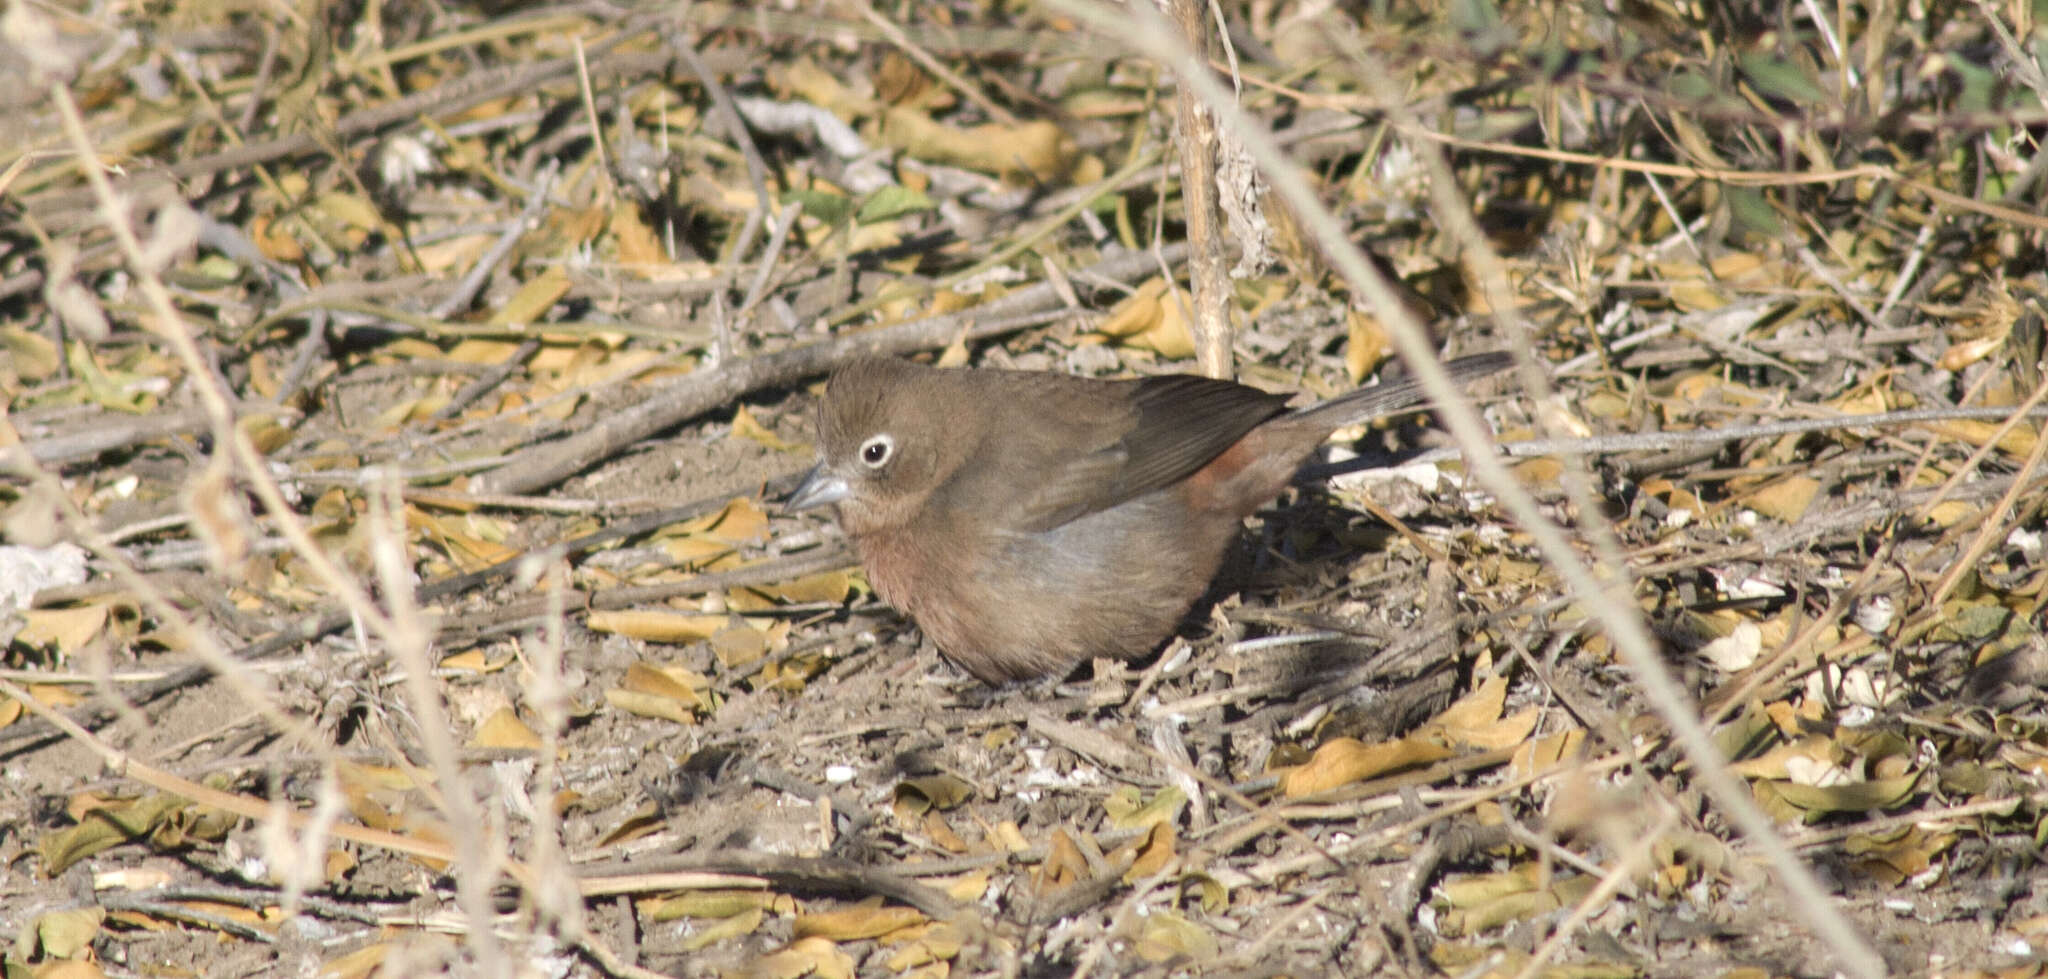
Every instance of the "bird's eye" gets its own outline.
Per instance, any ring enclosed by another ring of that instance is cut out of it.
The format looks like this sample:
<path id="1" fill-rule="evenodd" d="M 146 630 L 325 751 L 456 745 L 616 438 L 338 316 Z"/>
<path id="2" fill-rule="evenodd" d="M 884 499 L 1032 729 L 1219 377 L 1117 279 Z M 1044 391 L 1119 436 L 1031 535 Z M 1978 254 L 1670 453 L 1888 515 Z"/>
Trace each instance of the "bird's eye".
<path id="1" fill-rule="evenodd" d="M 894 449 L 894 439 L 886 434 L 878 434 L 863 442 L 859 449 L 859 458 L 868 468 L 879 469 L 892 458 Z"/>

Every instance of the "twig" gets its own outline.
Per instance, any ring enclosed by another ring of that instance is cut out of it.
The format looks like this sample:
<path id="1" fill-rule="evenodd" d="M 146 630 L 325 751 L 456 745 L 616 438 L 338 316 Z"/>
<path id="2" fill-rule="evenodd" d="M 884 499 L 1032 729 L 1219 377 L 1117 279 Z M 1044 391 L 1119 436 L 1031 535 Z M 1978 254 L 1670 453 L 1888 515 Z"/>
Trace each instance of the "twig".
<path id="1" fill-rule="evenodd" d="M 533 187 L 518 217 L 508 223 L 492 246 L 471 268 L 448 295 L 428 309 L 426 316 L 436 320 L 446 319 L 467 308 L 497 268 L 509 255 L 526 233 L 536 228 L 548 204 L 548 196 L 559 167 L 559 161 L 550 159 L 535 178 Z"/>
<path id="2" fill-rule="evenodd" d="M 1887 974 L 1884 962 L 1841 914 L 1810 870 L 1784 844 L 1743 785 L 1729 771 L 1690 698 L 1658 656 L 1639 614 L 1611 582 L 1602 579 L 1504 466 L 1491 456 L 1472 459 L 1472 469 L 1522 524 L 1557 571 L 1606 628 L 1649 700 L 1672 728 L 1713 800 L 1768 857 L 1796 912 L 1832 950 L 1847 973 L 1869 979 Z M 1115 30 L 1137 48 L 1172 65 L 1184 84 L 1196 87 L 1205 104 L 1239 134 L 1278 192 L 1286 198 L 1347 280 L 1371 296 L 1382 321 L 1389 323 L 1398 348 L 1423 380 L 1460 445 L 1478 453 L 1486 443 L 1483 426 L 1468 404 L 1460 400 L 1431 355 L 1433 344 L 1376 271 L 1261 126 L 1242 112 L 1146 5 L 1134 5 L 1111 16 L 1105 7 L 1076 0 L 1054 0 L 1053 5 L 1106 30 Z M 1511 318 L 1515 303 L 1502 262 L 1487 243 L 1440 154 L 1423 153 L 1432 173 L 1431 190 L 1436 219 L 1451 229 L 1485 288 L 1489 307 Z M 1363 50 L 1353 50 L 1371 92 L 1389 106 L 1400 106 L 1402 93 L 1375 56 Z M 1598 512 L 1580 479 L 1569 480 L 1581 513 Z M 1427 132 L 1408 112 L 1394 114 L 1404 132 Z M 1596 552 L 1611 562 L 1609 534 L 1596 534 Z M 1509 332 L 1526 347 L 1528 330 L 1517 325 Z M 1147 26 L 1130 31 L 1131 18 Z"/>

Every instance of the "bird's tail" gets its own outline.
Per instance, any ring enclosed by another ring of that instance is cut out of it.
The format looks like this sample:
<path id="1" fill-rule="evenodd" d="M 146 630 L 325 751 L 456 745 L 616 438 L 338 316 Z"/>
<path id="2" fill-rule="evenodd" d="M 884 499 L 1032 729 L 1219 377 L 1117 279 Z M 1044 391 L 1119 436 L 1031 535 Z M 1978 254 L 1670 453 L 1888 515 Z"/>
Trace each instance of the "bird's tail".
<path id="1" fill-rule="evenodd" d="M 1294 418 L 1321 426 L 1329 430 L 1393 414 L 1425 402 L 1428 396 L 1418 378 L 1405 376 L 1368 387 L 1357 389 L 1301 411 Z M 1508 352 L 1490 352 L 1463 357 L 1446 363 L 1444 368 L 1454 385 L 1495 374 L 1511 366 L 1514 360 Z"/>

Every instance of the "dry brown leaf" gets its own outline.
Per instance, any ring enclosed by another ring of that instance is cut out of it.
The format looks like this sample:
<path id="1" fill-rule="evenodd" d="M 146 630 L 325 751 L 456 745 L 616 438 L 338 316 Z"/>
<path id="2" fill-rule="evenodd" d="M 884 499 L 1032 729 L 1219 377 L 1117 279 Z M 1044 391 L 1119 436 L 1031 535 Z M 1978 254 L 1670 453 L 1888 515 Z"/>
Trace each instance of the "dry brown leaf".
<path id="1" fill-rule="evenodd" d="M 1133 829 L 1152 825 L 1162 822 L 1177 822 L 1179 814 L 1188 801 L 1184 792 L 1174 785 L 1159 789 L 1149 800 L 1144 799 L 1135 786 L 1122 786 L 1105 798 L 1103 805 L 1113 828 L 1121 830 Z"/>
<path id="2" fill-rule="evenodd" d="M 957 958 L 966 944 L 965 937 L 960 928 L 950 922 L 936 922 L 920 927 L 907 929 L 882 937 L 881 943 L 899 948 L 885 962 L 886 968 L 898 974 L 910 969 Z"/>
<path id="3" fill-rule="evenodd" d="M 641 716 L 665 719 L 682 724 L 694 724 L 699 716 L 710 713 L 714 705 L 707 692 L 710 684 L 708 679 L 683 667 L 651 665 L 643 662 L 630 665 L 620 687 L 606 690 L 606 702 L 615 708 Z"/>
<path id="4" fill-rule="evenodd" d="M 799 938 L 813 937 L 841 941 L 875 938 L 893 931 L 922 924 L 929 920 L 914 908 L 884 905 L 882 897 L 873 897 L 863 901 L 853 907 L 831 912 L 798 915 L 793 925 L 793 933 Z"/>
<path id="5" fill-rule="evenodd" d="M 494 311 L 487 321 L 492 326 L 525 325 L 543 322 L 549 309 L 567 293 L 572 283 L 564 267 L 557 265 L 548 267 L 532 279 L 524 283 L 507 302 Z"/>
<path id="6" fill-rule="evenodd" d="M 503 749 L 538 750 L 541 746 L 541 737 L 522 721 L 515 710 L 509 707 L 504 707 L 492 713 L 477 730 L 469 743 L 469 747 L 480 749 Z"/>
<path id="7" fill-rule="evenodd" d="M 695 929 L 681 941 L 681 947 L 687 951 L 698 951 L 725 940 L 738 938 L 751 934 L 758 929 L 765 918 L 765 912 L 758 908 L 741 911 L 723 918 L 707 919 L 709 923 Z"/>
<path id="8" fill-rule="evenodd" d="M 810 445 L 784 440 L 762 425 L 744 404 L 735 409 L 731 430 L 733 435 L 756 443 L 777 452 L 807 454 L 811 451 Z"/>
<path id="9" fill-rule="evenodd" d="M 1033 877 L 1036 892 L 1042 898 L 1089 878 L 1089 862 L 1065 829 L 1055 829 L 1049 842 L 1048 852 Z"/>
<path id="10" fill-rule="evenodd" d="M 1152 824 L 1145 834 L 1115 850 L 1117 856 L 1108 862 L 1120 864 L 1122 855 L 1128 854 L 1132 857 L 1130 865 L 1122 879 L 1127 883 L 1135 883 L 1160 873 L 1172 866 L 1176 858 L 1176 832 L 1171 822 L 1157 822 Z"/>
<path id="11" fill-rule="evenodd" d="M 1384 325 L 1374 315 L 1356 309 L 1346 311 L 1347 339 L 1344 356 L 1347 375 L 1353 384 L 1360 383 L 1392 355 L 1391 339 Z"/>
<path id="12" fill-rule="evenodd" d="M 1547 773 L 1582 759 L 1586 732 L 1581 728 L 1574 728 L 1546 735 L 1524 743 L 1515 753 L 1508 770 L 1517 777 L 1528 778 Z"/>
<path id="13" fill-rule="evenodd" d="M 109 607 L 102 605 L 86 605 L 73 607 L 29 609 L 20 613 L 24 623 L 15 636 L 16 640 L 34 647 L 48 647 L 65 656 L 74 654 L 100 635 L 109 621 Z"/>
<path id="14" fill-rule="evenodd" d="M 752 979 L 798 979 L 809 976 L 819 979 L 850 979 L 854 975 L 855 961 L 839 949 L 833 941 L 820 937 L 798 938 L 785 948 L 755 961 L 745 973 Z"/>
<path id="15" fill-rule="evenodd" d="M 1212 962 L 1219 953 L 1219 945 L 1213 933 L 1176 912 L 1156 910 L 1139 918 L 1133 949 L 1141 959 L 1153 963 L 1183 963 L 1197 966 Z"/>
<path id="16" fill-rule="evenodd" d="M 1453 753 L 1449 747 L 1426 738 L 1412 737 L 1369 745 L 1352 738 L 1334 739 L 1318 747 L 1310 761 L 1281 775 L 1280 788 L 1285 797 L 1297 798 L 1322 792 L 1365 778 L 1431 763 L 1450 757 Z"/>
<path id="17" fill-rule="evenodd" d="M 1745 495 L 1744 500 L 1749 507 L 1761 514 L 1786 523 L 1796 523 L 1810 507 L 1823 485 L 1819 480 L 1803 476 L 1790 476 L 1778 479 Z"/>
<path id="18" fill-rule="evenodd" d="M 903 780 L 896 786 L 894 807 L 900 815 L 907 819 L 918 816 L 929 811 L 956 808 L 974 795 L 972 784 L 948 773 Z"/>
<path id="19" fill-rule="evenodd" d="M 667 612 L 660 610 L 608 610 L 590 613 L 586 625 L 593 631 L 619 634 L 646 641 L 675 644 L 705 640 L 727 625 L 731 618 L 726 615 Z"/>
<path id="20" fill-rule="evenodd" d="M 509 652 L 493 659 L 487 650 L 479 649 L 472 649 L 446 657 L 437 664 L 439 668 L 481 674 L 493 673 L 518 660 Z"/>
<path id="21" fill-rule="evenodd" d="M 752 911 L 774 911 L 778 913 L 794 913 L 794 901 L 786 895 L 763 889 L 713 888 L 645 898 L 635 902 L 639 912 L 653 921 L 667 921 L 685 918 L 724 918 Z"/>

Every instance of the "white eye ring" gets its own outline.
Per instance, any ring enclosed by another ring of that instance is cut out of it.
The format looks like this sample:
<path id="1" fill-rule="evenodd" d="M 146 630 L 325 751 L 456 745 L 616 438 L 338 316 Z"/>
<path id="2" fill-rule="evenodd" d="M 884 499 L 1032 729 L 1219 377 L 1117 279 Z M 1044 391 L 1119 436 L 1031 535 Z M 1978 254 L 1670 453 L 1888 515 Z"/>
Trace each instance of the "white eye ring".
<path id="1" fill-rule="evenodd" d="M 873 436 L 862 443 L 858 452 L 860 461 L 870 469 L 880 469 L 894 457 L 895 441 L 892 436 L 885 433 Z"/>

